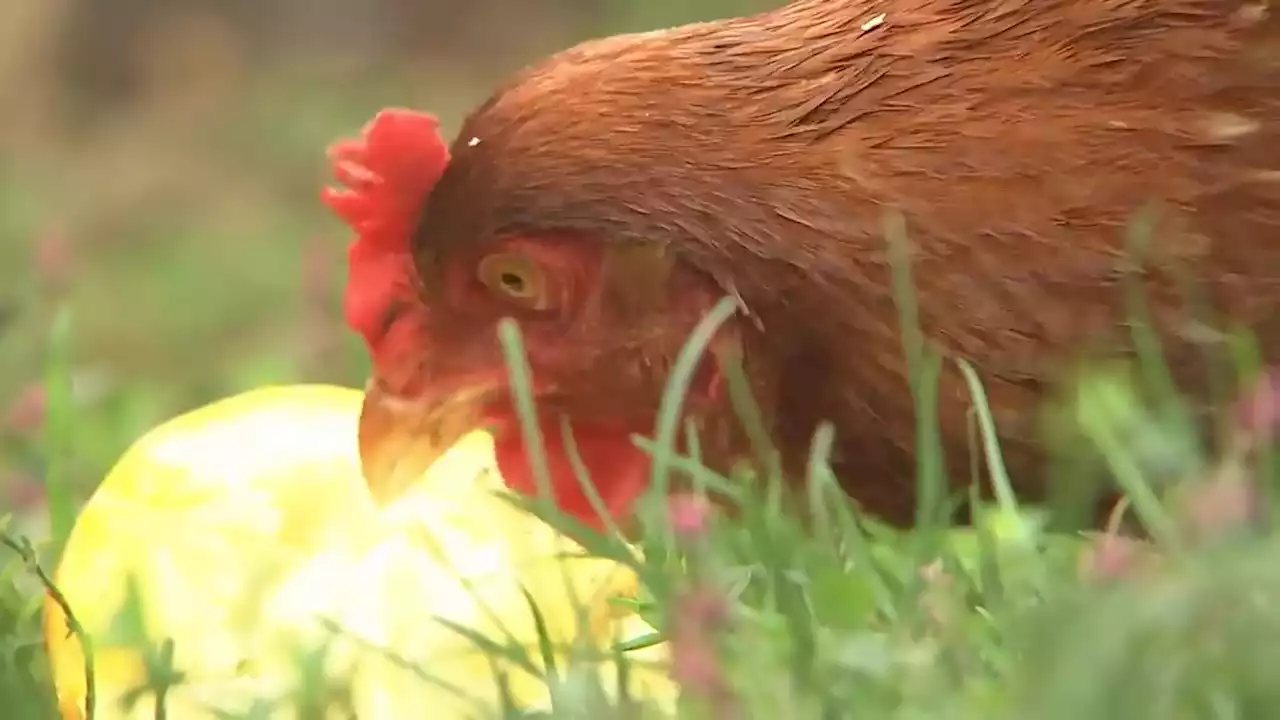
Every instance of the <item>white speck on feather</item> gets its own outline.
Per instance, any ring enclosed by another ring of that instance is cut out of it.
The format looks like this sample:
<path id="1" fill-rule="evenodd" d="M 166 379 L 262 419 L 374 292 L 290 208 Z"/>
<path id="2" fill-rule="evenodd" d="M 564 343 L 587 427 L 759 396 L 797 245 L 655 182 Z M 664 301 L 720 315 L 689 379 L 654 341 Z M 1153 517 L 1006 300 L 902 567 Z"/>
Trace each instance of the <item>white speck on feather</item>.
<path id="1" fill-rule="evenodd" d="M 1240 7 L 1236 12 L 1236 18 L 1243 24 L 1250 26 L 1255 25 L 1264 21 L 1268 18 L 1270 9 L 1267 2 L 1261 2 L 1254 4 L 1247 4 Z"/>
<path id="2" fill-rule="evenodd" d="M 1209 139 L 1218 142 L 1229 143 L 1260 131 L 1262 126 L 1259 121 L 1233 113 L 1213 113 L 1204 118 L 1202 125 L 1203 134 Z"/>
<path id="3" fill-rule="evenodd" d="M 481 143 L 481 139 L 477 137 L 471 137 L 467 143 L 467 146 L 472 148 L 477 146 Z"/>
<path id="4" fill-rule="evenodd" d="M 886 13 L 880 13 L 863 23 L 860 27 L 863 32 L 868 32 L 875 29 L 883 24 L 886 18 Z"/>

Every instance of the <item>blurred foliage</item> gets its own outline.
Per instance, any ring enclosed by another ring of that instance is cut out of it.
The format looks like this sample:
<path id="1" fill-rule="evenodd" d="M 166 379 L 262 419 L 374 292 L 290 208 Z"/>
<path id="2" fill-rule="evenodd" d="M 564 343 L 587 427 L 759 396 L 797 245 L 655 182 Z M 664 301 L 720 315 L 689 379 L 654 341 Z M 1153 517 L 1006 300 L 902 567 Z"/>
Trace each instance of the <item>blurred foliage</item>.
<path id="1" fill-rule="evenodd" d="M 448 129 L 502 77 L 520 66 L 590 36 L 709 18 L 775 4 L 761 0 L 719 0 L 701 3 L 627 0 L 552 0 L 531 4 L 512 0 L 380 0 L 315 3 L 308 0 L 49 0 L 0 6 L 0 230 L 0 505 L 21 505 L 29 494 L 13 486 L 39 478 L 33 435 L 42 402 L 37 388 L 54 304 L 68 302 L 75 327 L 75 393 L 81 405 L 71 472 L 86 490 L 130 439 L 163 417 L 251 385 L 300 379 L 360 383 L 364 370 L 358 346 L 342 326 L 339 308 L 346 237 L 317 199 L 326 143 L 352 132 L 383 105 L 411 105 L 440 113 Z"/>
<path id="2" fill-rule="evenodd" d="M 1150 373 L 1132 365 L 1085 372 L 1061 413 L 1087 440 L 1076 449 L 1097 455 L 1113 476 L 1126 476 L 1132 509 L 1144 527 L 1162 526 L 1149 543 L 1110 534 L 1085 535 L 1046 533 L 1037 508 L 1008 503 L 978 506 L 972 528 L 887 529 L 843 499 L 818 436 L 808 475 L 807 523 L 773 477 L 731 478 L 700 467 L 695 456 L 678 456 L 660 429 L 650 448 L 656 463 L 689 475 L 693 493 L 667 497 L 660 483 L 641 505 L 639 575 L 645 591 L 634 602 L 670 645 L 672 675 L 681 687 L 677 717 L 713 720 L 784 717 L 832 720 L 864 716 L 907 720 L 1206 719 L 1267 720 L 1280 705 L 1280 687 L 1269 680 L 1280 643 L 1276 480 L 1270 441 L 1280 424 L 1280 372 L 1269 373 L 1218 419 L 1230 438 L 1225 452 L 1209 453 L 1189 428 L 1164 423 L 1168 400 L 1153 404 L 1137 379 Z M 39 585 L 28 582 L 39 570 L 31 556 L 15 545 L 16 554 L 0 559 L 0 688 L 31 704 L 15 717 L 44 720 L 47 689 L 34 614 Z M 539 714 L 508 706 L 483 717 L 670 718 L 588 669 L 600 656 L 579 655 L 545 675 L 553 707 Z M 187 681 L 169 649 L 131 623 L 130 642 L 148 651 L 146 696 L 163 697 Z M 615 538 L 585 532 L 578 523 L 528 499 L 528 509 L 580 540 L 589 554 L 631 563 L 631 553 Z M 480 636 L 472 641 L 496 657 L 527 656 L 531 649 Z M 304 681 L 286 701 L 310 718 L 318 686 Z M 1166 429 L 1149 442 L 1133 442 L 1133 429 L 1142 426 Z M 658 428 L 677 425 L 674 405 L 665 404 Z M 736 510 L 723 515 L 706 498 L 712 494 Z M 297 660 L 300 674 L 315 664 L 305 655 Z M 975 392 L 974 411 L 990 414 Z"/>

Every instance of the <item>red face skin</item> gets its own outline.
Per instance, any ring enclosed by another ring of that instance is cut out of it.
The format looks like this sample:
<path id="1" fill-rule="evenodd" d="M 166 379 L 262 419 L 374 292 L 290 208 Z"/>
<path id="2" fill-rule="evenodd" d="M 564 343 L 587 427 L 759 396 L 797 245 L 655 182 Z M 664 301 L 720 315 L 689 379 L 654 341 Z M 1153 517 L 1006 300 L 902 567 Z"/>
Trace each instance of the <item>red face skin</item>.
<path id="1" fill-rule="evenodd" d="M 385 110 L 365 128 L 362 139 L 339 142 L 329 152 L 335 175 L 347 188 L 325 190 L 324 199 L 357 233 L 349 251 L 349 277 L 344 303 L 347 323 L 365 339 L 374 368 L 360 422 L 360 448 L 366 478 L 377 497 L 394 496 L 467 431 L 482 427 L 492 430 L 499 469 L 511 489 L 531 494 L 539 491 L 509 390 L 508 370 L 495 332 L 500 318 L 518 320 L 532 376 L 552 491 L 559 506 L 590 526 L 606 526 L 588 499 L 565 444 L 564 420 L 571 422 L 573 443 L 609 515 L 623 521 L 648 483 L 649 457 L 632 443 L 632 435 L 652 436 L 654 413 L 669 362 L 689 331 L 716 299 L 699 278 L 673 272 L 657 294 L 681 298 L 685 311 L 658 331 L 636 329 L 633 303 L 620 302 L 602 243 L 576 238 L 508 238 L 445 258 L 429 283 L 418 283 L 408 245 L 424 201 L 449 160 L 434 117 L 405 110 Z M 719 377 L 709 362 L 699 373 L 690 403 L 716 402 Z"/>

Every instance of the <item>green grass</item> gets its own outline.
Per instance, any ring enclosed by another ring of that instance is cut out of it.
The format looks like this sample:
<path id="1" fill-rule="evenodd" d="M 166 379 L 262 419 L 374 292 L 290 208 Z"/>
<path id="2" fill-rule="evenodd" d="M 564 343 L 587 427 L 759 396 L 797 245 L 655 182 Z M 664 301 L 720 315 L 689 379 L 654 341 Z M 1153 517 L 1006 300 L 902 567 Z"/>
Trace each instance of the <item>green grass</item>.
<path id="1" fill-rule="evenodd" d="M 675 676 L 682 681 L 681 717 L 912 718 L 1270 718 L 1280 711 L 1280 688 L 1269 678 L 1280 651 L 1280 538 L 1268 525 L 1242 521 L 1239 502 L 1222 504 L 1216 514 L 1194 511 L 1235 490 L 1233 469 L 1270 479 L 1240 452 L 1211 458 L 1185 422 L 1167 422 L 1169 404 L 1185 402 L 1174 389 L 1152 401 L 1138 378 L 1151 377 L 1142 362 L 1159 362 L 1158 352 L 1133 367 L 1102 367 L 1082 374 L 1064 414 L 1086 442 L 1078 451 L 1097 455 L 1128 492 L 1132 508 L 1155 537 L 1140 560 L 1125 557 L 1112 542 L 1045 531 L 1041 508 L 1023 508 L 1006 488 L 995 505 L 981 505 L 973 528 L 945 528 L 935 510 L 922 510 L 919 528 L 903 532 L 884 527 L 845 502 L 825 457 L 832 437 L 827 427 L 815 440 L 803 497 L 781 492 L 776 472 L 745 480 L 702 468 L 695 454 L 674 454 L 681 400 L 690 373 L 715 327 L 736 309 L 726 298 L 698 329 L 674 367 L 654 438 L 641 443 L 654 454 L 654 488 L 668 487 L 671 473 L 687 473 L 700 493 L 717 493 L 741 510 L 733 521 L 709 511 L 703 527 L 677 532 L 668 521 L 666 496 L 656 491 L 642 505 L 642 560 L 614 538 L 590 534 L 535 499 L 528 509 L 582 540 L 589 552 L 635 565 L 646 589 L 640 608 L 673 642 Z M 36 624 L 39 556 L 15 541 L 0 573 L 0 697 L 19 698 L 20 718 L 48 718 L 48 691 Z M 548 673 L 556 718 L 660 717 L 654 708 L 602 689 L 596 676 L 582 672 L 603 649 L 579 648 L 576 662 Z M 60 314 L 46 373 L 50 402 L 42 440 L 50 453 L 70 452 L 77 435 L 67 358 L 74 327 Z M 921 417 L 921 453 L 937 452 L 928 389 L 930 351 L 908 327 L 905 349 L 920 370 L 912 387 Z M 976 441 L 995 469 L 997 486 L 1005 483 L 977 368 L 963 366 L 975 400 Z M 518 329 L 507 323 L 500 330 L 524 418 L 533 411 Z M 60 464 L 47 465 L 55 543 L 69 527 L 68 475 Z M 161 644 L 151 655 L 152 685 L 139 691 L 162 694 L 182 676 Z M 920 486 L 938 503 L 940 459 L 922 457 Z M 487 651 L 529 663 L 524 651 L 501 639 L 474 637 Z M 314 682 L 300 689 L 299 707 L 316 707 Z M 1257 368 L 1241 351 L 1240 374 Z M 897 237 L 899 262 L 907 259 L 905 238 Z M 494 716 L 524 717 L 512 707 Z M 752 405 L 737 403 L 749 423 Z"/>

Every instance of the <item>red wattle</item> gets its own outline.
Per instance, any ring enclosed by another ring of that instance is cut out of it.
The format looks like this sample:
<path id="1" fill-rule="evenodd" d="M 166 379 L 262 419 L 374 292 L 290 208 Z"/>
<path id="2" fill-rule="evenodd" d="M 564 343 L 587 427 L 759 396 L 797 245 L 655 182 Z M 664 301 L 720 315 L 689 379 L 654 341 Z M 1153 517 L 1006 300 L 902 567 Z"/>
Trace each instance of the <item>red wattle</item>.
<path id="1" fill-rule="evenodd" d="M 574 446 L 587 469 L 587 476 L 603 501 L 606 510 L 618 525 L 623 525 L 632 513 L 635 503 L 645 490 L 650 466 L 648 456 L 631 442 L 630 432 L 614 428 L 575 427 L 573 431 Z M 594 529 L 603 530 L 608 526 L 593 508 L 588 495 L 575 472 L 566 447 L 561 423 L 557 421 L 542 422 L 542 431 L 552 491 L 559 508 Z M 512 490 L 535 497 L 540 491 L 517 423 L 495 437 L 495 450 L 498 467 L 507 484 Z"/>

